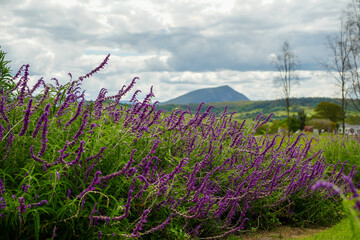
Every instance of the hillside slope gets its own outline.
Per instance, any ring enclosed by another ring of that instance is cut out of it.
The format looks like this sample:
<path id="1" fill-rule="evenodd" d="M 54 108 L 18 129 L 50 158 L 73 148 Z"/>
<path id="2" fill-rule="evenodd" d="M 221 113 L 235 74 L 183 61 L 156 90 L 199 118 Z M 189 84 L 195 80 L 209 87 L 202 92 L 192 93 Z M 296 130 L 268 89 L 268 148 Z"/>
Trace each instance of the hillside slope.
<path id="1" fill-rule="evenodd" d="M 229 86 L 225 85 L 227 86 L 222 86 L 214 88 L 207 88 L 195 90 L 165 102 L 162 104 L 180 104 L 201 103 L 203 102 L 208 103 L 213 102 L 213 103 L 217 102 L 221 102 L 244 101 L 249 101 L 249 99 L 244 95 L 243 94 L 236 91 Z"/>

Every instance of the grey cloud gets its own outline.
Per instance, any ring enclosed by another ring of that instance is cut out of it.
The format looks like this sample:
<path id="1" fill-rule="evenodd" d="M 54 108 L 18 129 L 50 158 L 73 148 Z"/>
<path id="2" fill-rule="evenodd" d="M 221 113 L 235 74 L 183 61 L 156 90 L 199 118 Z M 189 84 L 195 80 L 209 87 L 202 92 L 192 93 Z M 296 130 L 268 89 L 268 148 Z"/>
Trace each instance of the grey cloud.
<path id="1" fill-rule="evenodd" d="M 261 71 L 274 71 L 269 58 L 272 53 L 277 53 L 283 41 L 288 40 L 301 61 L 302 69 L 309 70 L 321 69 L 316 59 L 321 58 L 326 54 L 325 44 L 327 35 L 337 31 L 341 9 L 345 8 L 349 0 L 315 1 L 310 0 L 294 1 L 275 0 L 267 4 L 251 0 L 234 1 L 236 5 L 222 12 L 218 10 L 225 1 L 188 1 L 156 0 L 139 3 L 138 1 L 107 1 L 95 6 L 96 1 L 71 1 L 71 5 L 65 7 L 58 2 L 34 0 L 24 1 L 8 1 L 0 0 L 0 4 L 7 9 L 0 18 L 0 27 L 3 33 L 0 37 L 0 44 L 8 54 L 15 69 L 26 63 L 30 64 L 32 73 L 38 75 L 59 75 L 69 72 L 80 75 L 91 71 L 109 52 L 116 56 L 115 67 L 109 67 L 112 77 L 104 76 L 109 81 L 117 75 L 141 73 L 147 72 L 153 74 L 166 71 L 178 75 L 185 71 L 190 74 L 205 73 L 199 77 L 178 79 L 172 75 L 171 79 L 158 80 L 158 84 L 173 85 L 177 84 L 189 87 L 211 85 L 217 81 L 230 82 L 236 84 L 252 84 L 266 81 L 253 74 L 247 79 L 239 79 L 218 75 L 211 81 L 207 80 L 206 73 L 230 70 L 237 72 L 254 70 Z M 197 85 L 191 85 L 195 80 Z"/>

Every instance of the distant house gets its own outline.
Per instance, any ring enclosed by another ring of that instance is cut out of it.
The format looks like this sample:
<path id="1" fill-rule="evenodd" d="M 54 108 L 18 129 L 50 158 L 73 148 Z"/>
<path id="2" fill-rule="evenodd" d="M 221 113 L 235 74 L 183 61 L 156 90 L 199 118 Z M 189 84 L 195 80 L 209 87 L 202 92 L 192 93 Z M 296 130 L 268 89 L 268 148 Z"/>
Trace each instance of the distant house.
<path id="1" fill-rule="evenodd" d="M 313 126 L 305 126 L 304 128 L 304 132 L 311 132 L 312 134 L 313 130 Z"/>
<path id="2" fill-rule="evenodd" d="M 345 122 L 345 134 L 349 134 L 351 135 L 357 133 L 359 133 L 360 135 L 360 125 L 354 125 L 346 124 Z M 342 131 L 342 129 L 343 131 L 342 126 L 339 126 L 338 132 L 341 134 L 343 133 Z"/>

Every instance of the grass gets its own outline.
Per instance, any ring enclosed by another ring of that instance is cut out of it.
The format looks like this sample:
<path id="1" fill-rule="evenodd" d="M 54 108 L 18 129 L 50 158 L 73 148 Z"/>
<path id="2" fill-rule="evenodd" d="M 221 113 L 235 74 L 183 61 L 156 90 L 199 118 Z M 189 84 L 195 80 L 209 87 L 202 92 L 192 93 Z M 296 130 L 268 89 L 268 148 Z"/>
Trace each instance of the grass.
<path id="1" fill-rule="evenodd" d="M 352 239 L 353 234 L 350 225 L 350 218 L 346 218 L 342 220 L 339 223 L 332 227 L 326 230 L 320 232 L 312 236 L 307 237 L 297 238 L 295 239 L 306 240 L 343 240 Z M 296 238 L 291 238 L 294 239 Z"/>

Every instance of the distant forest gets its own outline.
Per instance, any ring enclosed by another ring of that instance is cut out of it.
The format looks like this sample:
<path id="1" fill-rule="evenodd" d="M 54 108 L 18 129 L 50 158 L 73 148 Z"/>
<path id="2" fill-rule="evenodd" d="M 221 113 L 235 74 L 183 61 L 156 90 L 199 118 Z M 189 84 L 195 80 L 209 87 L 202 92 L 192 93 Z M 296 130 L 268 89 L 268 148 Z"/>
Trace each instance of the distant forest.
<path id="1" fill-rule="evenodd" d="M 217 114 L 222 113 L 227 105 L 228 106 L 227 111 L 230 113 L 234 112 L 241 113 L 242 118 L 255 118 L 259 113 L 263 113 L 264 115 L 268 115 L 272 113 L 276 113 L 272 120 L 278 119 L 282 119 L 286 117 L 284 99 L 277 100 L 257 101 L 219 102 L 221 103 L 208 103 L 203 105 L 200 112 L 204 112 L 209 106 L 214 106 L 211 111 Z M 291 113 L 295 114 L 300 111 L 306 109 L 313 109 L 321 102 L 329 102 L 339 104 L 341 103 L 341 99 L 327 98 L 321 98 L 316 97 L 312 98 L 291 98 Z M 195 113 L 200 104 L 177 105 L 175 104 L 159 104 L 158 108 L 167 111 L 171 111 L 175 108 L 188 109 L 189 106 L 192 113 Z M 349 101 L 347 108 L 349 114 L 356 111 L 353 105 Z"/>

